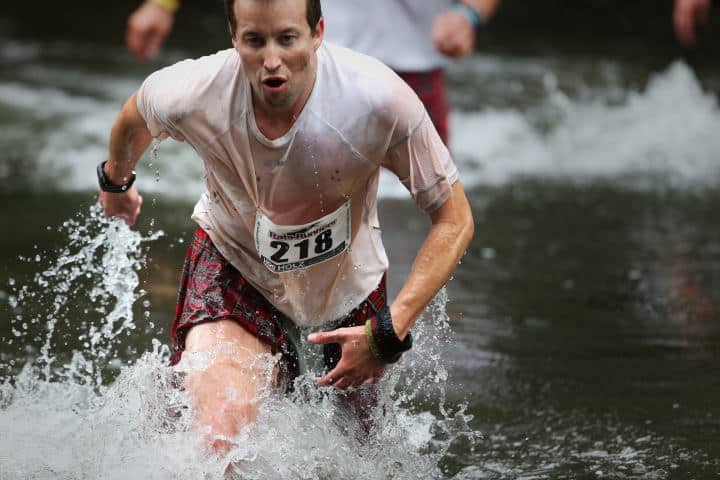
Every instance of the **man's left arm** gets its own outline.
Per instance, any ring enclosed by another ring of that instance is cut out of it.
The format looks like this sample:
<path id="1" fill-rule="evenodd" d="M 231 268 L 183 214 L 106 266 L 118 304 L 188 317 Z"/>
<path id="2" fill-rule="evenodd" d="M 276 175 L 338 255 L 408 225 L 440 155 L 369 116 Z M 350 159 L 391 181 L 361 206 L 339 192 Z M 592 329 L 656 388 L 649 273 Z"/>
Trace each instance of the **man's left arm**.
<path id="1" fill-rule="evenodd" d="M 469 203 L 460 181 L 456 181 L 452 188 L 452 194 L 442 206 L 429 214 L 432 224 L 427 237 L 417 255 L 408 278 L 391 307 L 393 326 L 398 337 L 403 340 L 424 309 L 449 279 L 469 245 L 474 233 L 474 221 Z"/>
<path id="2" fill-rule="evenodd" d="M 474 222 L 468 200 L 460 182 L 456 181 L 453 186 L 449 198 L 437 209 L 429 214 L 432 224 L 429 232 L 415 259 L 408 278 L 391 307 L 392 326 L 398 339 L 403 341 L 423 310 L 449 279 L 469 245 L 474 233 Z M 318 344 L 339 343 L 343 352 L 337 366 L 316 382 L 321 385 L 332 385 L 339 388 L 356 387 L 364 383 L 375 383 L 384 373 L 384 362 L 379 360 L 372 350 L 366 330 L 362 326 L 358 326 L 311 334 L 308 339 L 311 343 Z"/>
<path id="3" fill-rule="evenodd" d="M 432 35 L 433 41 L 438 51 L 451 58 L 461 58 L 471 54 L 474 48 L 476 30 L 494 15 L 501 0 L 461 0 L 454 2 L 453 8 L 437 16 L 433 24 Z"/>

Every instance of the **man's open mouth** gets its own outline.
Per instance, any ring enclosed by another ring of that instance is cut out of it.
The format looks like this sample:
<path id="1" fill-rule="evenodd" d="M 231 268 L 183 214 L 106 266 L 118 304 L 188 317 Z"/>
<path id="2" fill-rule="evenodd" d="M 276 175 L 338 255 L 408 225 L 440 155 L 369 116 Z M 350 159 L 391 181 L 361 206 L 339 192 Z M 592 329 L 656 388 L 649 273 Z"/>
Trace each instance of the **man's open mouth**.
<path id="1" fill-rule="evenodd" d="M 271 88 L 277 88 L 281 86 L 286 82 L 284 79 L 280 78 L 271 78 L 263 80 L 263 84 Z"/>

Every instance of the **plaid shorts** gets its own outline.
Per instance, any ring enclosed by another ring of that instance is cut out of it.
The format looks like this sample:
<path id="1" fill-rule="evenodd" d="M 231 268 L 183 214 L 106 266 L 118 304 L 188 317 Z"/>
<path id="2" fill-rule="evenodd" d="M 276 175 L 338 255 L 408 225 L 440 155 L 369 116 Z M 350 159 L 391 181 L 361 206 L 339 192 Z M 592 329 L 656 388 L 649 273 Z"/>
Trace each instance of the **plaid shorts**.
<path id="1" fill-rule="evenodd" d="M 447 98 L 447 91 L 444 69 L 436 69 L 426 72 L 397 72 L 400 77 L 414 90 L 424 105 L 431 119 L 443 142 L 448 146 L 449 136 L 449 106 Z"/>
<path id="2" fill-rule="evenodd" d="M 185 341 L 188 331 L 195 325 L 221 319 L 230 319 L 235 321 L 247 331 L 269 346 L 273 354 L 280 353 L 280 382 L 287 388 L 292 387 L 292 381 L 299 373 L 298 353 L 285 326 L 292 325 L 291 320 L 278 310 L 242 277 L 239 271 L 228 262 L 215 247 L 207 233 L 199 227 L 187 251 L 182 272 L 175 317 L 171 331 L 171 338 L 174 349 L 171 361 L 173 365 L 179 362 L 185 347 Z M 377 288 L 357 307 L 344 317 L 325 327 L 329 329 L 360 325 L 386 305 L 386 282 L 384 276 Z M 323 356 L 325 368 L 332 369 L 340 359 L 340 349 L 338 343 L 323 346 Z"/>

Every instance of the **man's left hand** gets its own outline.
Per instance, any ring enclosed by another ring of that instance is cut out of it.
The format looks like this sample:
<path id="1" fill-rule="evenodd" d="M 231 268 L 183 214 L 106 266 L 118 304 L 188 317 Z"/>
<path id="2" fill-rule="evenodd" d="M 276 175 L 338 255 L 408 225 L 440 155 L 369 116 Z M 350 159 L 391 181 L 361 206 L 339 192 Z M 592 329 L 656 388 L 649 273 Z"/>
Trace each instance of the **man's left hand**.
<path id="1" fill-rule="evenodd" d="M 432 38 L 436 47 L 442 54 L 452 58 L 459 58 L 464 57 L 472 53 L 475 43 L 475 32 L 471 23 L 462 13 L 453 10 L 449 10 L 437 16 L 434 21 L 432 32 Z"/>
<path id="2" fill-rule="evenodd" d="M 358 387 L 366 383 L 373 384 L 382 377 L 385 365 L 374 356 L 369 347 L 364 327 L 358 326 L 337 329 L 332 331 L 315 333 L 308 336 L 308 341 L 314 344 L 327 344 L 338 343 L 341 348 L 341 357 L 336 367 L 316 382 L 319 385 L 326 386 L 330 385 L 342 389 L 350 387 Z"/>

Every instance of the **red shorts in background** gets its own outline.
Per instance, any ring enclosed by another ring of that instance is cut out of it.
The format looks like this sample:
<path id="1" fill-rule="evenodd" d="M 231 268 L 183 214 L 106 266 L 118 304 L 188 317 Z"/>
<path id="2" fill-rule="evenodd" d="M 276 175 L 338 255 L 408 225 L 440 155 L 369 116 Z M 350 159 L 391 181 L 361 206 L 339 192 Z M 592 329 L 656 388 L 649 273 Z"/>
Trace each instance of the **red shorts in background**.
<path id="1" fill-rule="evenodd" d="M 449 108 L 447 98 L 447 90 L 444 69 L 436 69 L 426 72 L 397 72 L 400 77 L 414 90 L 424 105 L 435 127 L 444 143 L 448 146 L 449 136 Z"/>

